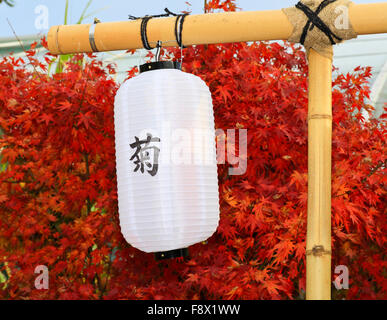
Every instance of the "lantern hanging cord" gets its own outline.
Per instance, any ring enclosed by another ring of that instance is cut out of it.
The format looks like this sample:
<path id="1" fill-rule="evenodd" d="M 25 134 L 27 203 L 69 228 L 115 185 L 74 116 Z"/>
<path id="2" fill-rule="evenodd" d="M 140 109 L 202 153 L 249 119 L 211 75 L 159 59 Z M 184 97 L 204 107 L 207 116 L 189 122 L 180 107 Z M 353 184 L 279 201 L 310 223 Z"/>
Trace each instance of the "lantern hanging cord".
<path id="1" fill-rule="evenodd" d="M 293 31 L 288 40 L 295 43 L 301 43 L 305 48 L 308 53 L 311 48 L 324 56 L 331 59 L 333 58 L 333 51 L 332 46 L 347 40 L 358 37 L 349 20 L 349 8 L 353 3 L 348 0 L 300 0 L 294 7 L 283 9 L 293 27 Z"/>
<path id="2" fill-rule="evenodd" d="M 176 41 L 180 48 L 184 47 L 182 40 L 182 34 L 185 17 L 189 14 L 183 13 L 185 14 L 178 14 L 171 12 L 168 8 L 164 8 L 165 14 L 153 15 L 147 15 L 143 17 L 138 17 L 129 15 L 129 20 L 135 20 L 142 19 L 140 33 L 143 46 L 145 49 L 150 50 L 154 49 L 150 45 L 147 34 L 147 25 L 149 21 L 153 18 L 167 17 L 174 16 L 176 17 L 175 28 L 175 33 Z"/>

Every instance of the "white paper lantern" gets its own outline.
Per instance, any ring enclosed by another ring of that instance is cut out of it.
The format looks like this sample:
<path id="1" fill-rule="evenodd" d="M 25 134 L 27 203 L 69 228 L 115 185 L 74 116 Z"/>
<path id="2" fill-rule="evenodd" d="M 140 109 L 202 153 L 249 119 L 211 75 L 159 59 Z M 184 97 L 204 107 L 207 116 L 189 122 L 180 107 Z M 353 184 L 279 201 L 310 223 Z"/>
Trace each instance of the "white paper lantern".
<path id="1" fill-rule="evenodd" d="M 122 233 L 129 244 L 145 252 L 156 252 L 158 258 L 175 257 L 186 254 L 186 248 L 209 238 L 216 230 L 219 219 L 219 204 L 214 119 L 212 101 L 210 92 L 204 81 L 198 77 L 181 71 L 179 63 L 162 61 L 141 65 L 141 74 L 124 82 L 115 96 L 115 135 L 119 214 Z"/>

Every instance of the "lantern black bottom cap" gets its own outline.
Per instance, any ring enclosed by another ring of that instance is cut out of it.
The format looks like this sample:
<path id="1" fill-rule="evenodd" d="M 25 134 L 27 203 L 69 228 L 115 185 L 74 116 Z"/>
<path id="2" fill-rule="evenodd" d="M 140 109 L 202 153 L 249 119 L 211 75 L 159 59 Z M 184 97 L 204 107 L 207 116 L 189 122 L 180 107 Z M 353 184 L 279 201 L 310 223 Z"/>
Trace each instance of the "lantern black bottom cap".
<path id="1" fill-rule="evenodd" d="M 188 256 L 189 254 L 188 248 L 181 248 L 183 249 L 178 249 L 162 252 L 156 252 L 155 255 L 155 259 L 157 260 L 161 260 L 177 258 L 184 258 Z"/>

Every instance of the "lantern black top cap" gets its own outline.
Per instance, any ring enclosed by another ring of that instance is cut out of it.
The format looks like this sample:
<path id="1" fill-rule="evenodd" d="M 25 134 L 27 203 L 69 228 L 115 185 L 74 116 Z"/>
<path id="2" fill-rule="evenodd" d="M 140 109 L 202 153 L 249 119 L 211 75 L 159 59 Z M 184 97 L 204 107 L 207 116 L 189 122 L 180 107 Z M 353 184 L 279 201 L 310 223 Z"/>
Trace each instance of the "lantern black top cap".
<path id="1" fill-rule="evenodd" d="M 176 69 L 181 70 L 181 63 L 176 61 L 157 61 L 155 62 L 147 63 L 140 66 L 140 73 L 161 69 Z"/>

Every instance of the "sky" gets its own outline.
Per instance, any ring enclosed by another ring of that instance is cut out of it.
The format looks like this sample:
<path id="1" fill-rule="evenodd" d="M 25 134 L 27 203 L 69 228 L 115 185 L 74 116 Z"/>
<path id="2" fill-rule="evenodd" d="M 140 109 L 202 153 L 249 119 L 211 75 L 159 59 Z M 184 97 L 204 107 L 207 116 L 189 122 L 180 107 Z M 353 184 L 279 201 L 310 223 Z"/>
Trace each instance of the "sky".
<path id="1" fill-rule="evenodd" d="M 64 24 L 65 0 L 14 0 L 15 6 L 9 7 L 3 3 L 0 6 L 0 38 L 9 38 L 14 37 L 13 32 L 7 20 L 7 18 L 18 36 L 31 35 L 45 35 L 48 31 L 49 27 Z M 103 22 L 114 21 L 123 21 L 128 19 L 128 15 L 141 16 L 163 13 L 164 8 L 167 8 L 174 12 L 179 12 L 189 9 L 194 14 L 198 14 L 203 13 L 204 0 L 190 0 L 191 7 L 187 5 L 185 0 L 107 0 L 93 0 L 88 12 L 93 13 L 91 17 L 87 18 L 83 23 L 91 23 L 96 16 Z M 269 1 L 249 0 L 237 0 L 237 4 L 243 11 L 266 10 L 274 10 L 292 6 L 296 4 L 297 0 L 273 0 Z M 69 24 L 73 24 L 77 22 L 88 0 L 69 0 Z M 384 2 L 387 0 L 354 0 L 355 3 L 369 3 Z"/>

